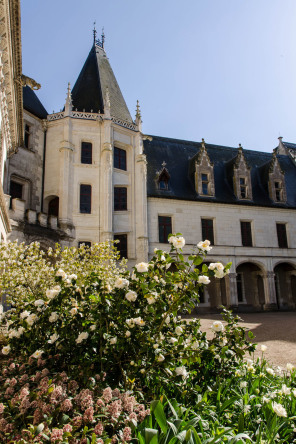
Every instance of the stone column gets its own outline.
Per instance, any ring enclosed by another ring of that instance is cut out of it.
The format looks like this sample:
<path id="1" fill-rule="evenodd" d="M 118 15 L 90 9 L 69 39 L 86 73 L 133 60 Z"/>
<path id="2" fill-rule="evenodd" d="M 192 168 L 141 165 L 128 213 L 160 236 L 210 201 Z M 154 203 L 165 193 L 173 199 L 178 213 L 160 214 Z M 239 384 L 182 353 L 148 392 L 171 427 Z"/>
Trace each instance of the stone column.
<path id="1" fill-rule="evenodd" d="M 105 241 L 109 239 L 113 239 L 113 149 L 111 141 L 111 119 L 108 117 L 104 119 L 104 141 L 101 154 L 101 170 L 100 177 L 101 181 L 100 192 L 100 227 L 101 231 L 100 240 Z"/>
<path id="2" fill-rule="evenodd" d="M 136 221 L 136 260 L 139 262 L 143 261 L 146 262 L 148 261 L 148 234 L 147 211 L 147 179 L 146 156 L 143 154 L 136 155 L 135 174 L 135 182 L 136 186 L 135 193 L 136 215 L 135 213 Z"/>
<path id="3" fill-rule="evenodd" d="M 230 298 L 230 308 L 234 310 L 237 309 L 238 305 L 237 285 L 236 279 L 237 275 L 236 273 L 235 273 L 230 273 L 228 274 L 229 278 L 229 282 Z"/>
<path id="4" fill-rule="evenodd" d="M 266 274 L 262 274 L 263 282 L 264 286 L 265 298 L 264 310 L 269 311 L 277 310 L 278 309 L 276 297 L 275 281 L 274 279 L 275 275 L 273 271 L 268 271 Z"/>

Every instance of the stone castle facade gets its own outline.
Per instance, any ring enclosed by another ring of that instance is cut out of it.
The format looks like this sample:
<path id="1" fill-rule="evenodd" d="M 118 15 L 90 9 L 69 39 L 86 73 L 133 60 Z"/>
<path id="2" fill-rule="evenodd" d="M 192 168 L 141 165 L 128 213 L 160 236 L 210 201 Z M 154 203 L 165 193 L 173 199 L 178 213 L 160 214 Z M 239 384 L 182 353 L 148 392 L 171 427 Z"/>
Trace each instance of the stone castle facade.
<path id="1" fill-rule="evenodd" d="M 194 246 L 206 237 L 215 245 L 207 260 L 214 261 L 232 262 L 231 274 L 210 284 L 201 297 L 200 309 L 215 309 L 222 304 L 244 310 L 296 309 L 296 145 L 279 140 L 278 146 L 270 153 L 258 152 L 198 142 L 185 141 L 143 134 L 140 109 L 137 104 L 135 120 L 131 117 L 106 54 L 103 41 L 95 41 L 72 91 L 68 85 L 63 111 L 49 115 L 29 85 L 23 88 L 23 123 L 24 139 L 17 152 L 5 162 L 3 187 L 9 207 L 10 239 L 28 242 L 39 241 L 45 249 L 58 241 L 65 246 L 76 246 L 81 243 L 90 244 L 110 239 L 118 239 L 121 254 L 129 259 L 130 264 L 149 260 L 155 248 L 167 249 L 167 235 L 171 232 L 182 232 L 186 240 L 185 254 L 189 254 Z"/>

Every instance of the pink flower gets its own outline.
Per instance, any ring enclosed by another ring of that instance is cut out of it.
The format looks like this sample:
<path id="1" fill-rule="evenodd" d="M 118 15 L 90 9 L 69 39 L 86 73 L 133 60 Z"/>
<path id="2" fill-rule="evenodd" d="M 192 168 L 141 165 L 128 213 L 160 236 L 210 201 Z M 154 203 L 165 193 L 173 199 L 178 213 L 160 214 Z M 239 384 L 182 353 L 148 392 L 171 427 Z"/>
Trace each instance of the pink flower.
<path id="1" fill-rule="evenodd" d="M 70 399 L 66 399 L 62 402 L 61 406 L 61 410 L 62 412 L 66 412 L 70 411 L 73 407 L 72 403 Z"/>
<path id="2" fill-rule="evenodd" d="M 63 428 L 63 431 L 69 433 L 73 432 L 72 431 L 72 426 L 70 424 L 66 424 Z"/>
<path id="3" fill-rule="evenodd" d="M 104 408 L 105 406 L 105 405 L 104 401 L 100 398 L 99 398 L 96 403 L 97 407 L 100 409 Z"/>
<path id="4" fill-rule="evenodd" d="M 62 429 L 58 429 L 54 428 L 51 434 L 51 442 L 61 441 L 63 436 L 63 431 Z"/>
<path id="5" fill-rule="evenodd" d="M 78 428 L 81 427 L 82 423 L 82 418 L 83 420 L 82 416 L 77 416 L 75 417 L 74 417 L 72 421 L 73 425 L 73 426 Z"/>
<path id="6" fill-rule="evenodd" d="M 112 399 L 112 391 L 110 387 L 107 387 L 107 388 L 103 390 L 103 394 L 102 395 L 103 399 L 107 402 L 110 402 Z"/>
<path id="7" fill-rule="evenodd" d="M 78 383 L 74 380 L 73 380 L 69 382 L 68 386 L 68 390 L 72 393 L 76 392 L 79 387 Z"/>
<path id="8" fill-rule="evenodd" d="M 94 433 L 99 436 L 101 436 L 104 430 L 104 427 L 102 423 L 100 422 L 97 424 L 96 425 L 94 429 Z"/>
<path id="9" fill-rule="evenodd" d="M 15 367 L 15 363 L 11 363 L 9 367 L 10 371 L 11 370 L 15 369 L 16 365 Z"/>
<path id="10" fill-rule="evenodd" d="M 86 409 L 83 417 L 84 422 L 93 422 L 94 418 L 93 416 L 94 412 L 94 411 L 93 407 L 90 407 Z"/>
<path id="11" fill-rule="evenodd" d="M 123 430 L 123 440 L 126 441 L 130 441 L 131 439 L 131 428 L 129 427 L 125 427 Z"/>
<path id="12" fill-rule="evenodd" d="M 0 414 L 2 414 L 4 410 L 5 407 L 3 403 L 0 403 Z"/>

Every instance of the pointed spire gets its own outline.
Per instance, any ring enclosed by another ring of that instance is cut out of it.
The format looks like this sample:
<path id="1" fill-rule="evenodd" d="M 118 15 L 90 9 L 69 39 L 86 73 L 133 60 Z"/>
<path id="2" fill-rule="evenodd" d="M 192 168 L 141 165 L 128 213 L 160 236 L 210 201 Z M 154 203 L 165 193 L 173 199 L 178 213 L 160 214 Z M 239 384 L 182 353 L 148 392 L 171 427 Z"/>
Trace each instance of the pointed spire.
<path id="1" fill-rule="evenodd" d="M 72 98 L 71 93 L 70 82 L 68 82 L 67 95 L 66 94 L 65 111 L 65 115 L 69 117 L 72 110 Z"/>
<path id="2" fill-rule="evenodd" d="M 94 21 L 93 37 L 94 40 L 93 41 L 94 47 L 96 43 L 97 30 L 96 32 L 96 21 Z"/>
<path id="3" fill-rule="evenodd" d="M 102 47 L 104 50 L 105 35 L 104 30 L 104 26 L 102 29 L 101 39 Z"/>
<path id="4" fill-rule="evenodd" d="M 204 152 L 206 149 L 205 145 L 205 141 L 204 138 L 202 138 L 201 147 Z"/>
<path id="5" fill-rule="evenodd" d="M 142 131 L 142 125 L 141 112 L 139 102 L 139 100 L 137 100 L 135 122 L 137 126 L 139 131 Z"/>

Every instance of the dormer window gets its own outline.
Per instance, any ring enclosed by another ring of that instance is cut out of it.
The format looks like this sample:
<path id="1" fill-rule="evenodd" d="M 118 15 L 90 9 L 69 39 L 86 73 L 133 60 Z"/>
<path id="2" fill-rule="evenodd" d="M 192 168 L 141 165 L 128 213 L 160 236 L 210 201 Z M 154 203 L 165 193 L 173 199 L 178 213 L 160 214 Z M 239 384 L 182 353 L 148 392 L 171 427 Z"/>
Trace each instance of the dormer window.
<path id="1" fill-rule="evenodd" d="M 197 193 L 201 196 L 215 196 L 214 174 L 213 169 L 213 164 L 210 160 L 209 156 L 207 152 L 204 140 L 203 138 L 202 141 L 201 148 L 197 156 L 195 164 L 195 188 Z"/>
<path id="2" fill-rule="evenodd" d="M 166 164 L 164 161 L 162 164 L 162 169 L 158 174 L 157 183 L 159 191 L 160 190 L 164 190 L 164 191 L 169 189 L 169 182 L 170 176 L 168 171 L 166 167 L 165 168 Z"/>
<path id="3" fill-rule="evenodd" d="M 286 201 L 286 196 L 285 179 L 284 174 L 280 166 L 279 162 L 277 158 L 276 151 L 274 151 L 272 160 L 270 164 L 269 171 L 269 194 L 271 199 L 276 203 L 282 203 Z"/>
<path id="4" fill-rule="evenodd" d="M 234 160 L 233 173 L 233 180 L 234 192 L 237 198 L 238 199 L 251 200 L 252 198 L 251 172 L 251 170 L 246 160 L 244 155 L 242 146 L 239 144 L 238 153 Z"/>

